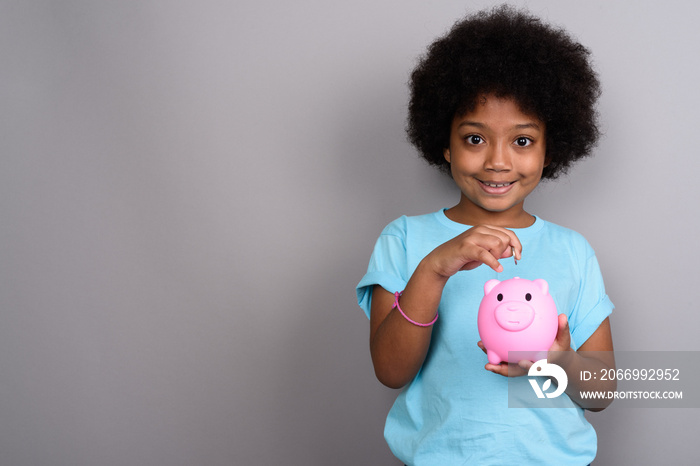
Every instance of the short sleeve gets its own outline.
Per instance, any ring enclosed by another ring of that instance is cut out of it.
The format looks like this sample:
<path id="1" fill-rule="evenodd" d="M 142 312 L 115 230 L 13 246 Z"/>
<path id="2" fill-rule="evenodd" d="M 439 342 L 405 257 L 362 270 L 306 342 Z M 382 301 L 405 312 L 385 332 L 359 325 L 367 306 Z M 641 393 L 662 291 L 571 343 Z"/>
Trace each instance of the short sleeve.
<path id="1" fill-rule="evenodd" d="M 606 293 L 598 261 L 592 249 L 586 244 L 587 248 L 585 261 L 582 272 L 582 280 L 578 298 L 574 310 L 569 319 L 574 349 L 578 349 L 597 329 L 600 325 L 612 312 L 614 306 Z"/>
<path id="2" fill-rule="evenodd" d="M 376 243 L 370 259 L 367 271 L 358 284 L 356 288 L 358 303 L 369 319 L 370 314 L 372 290 L 375 285 L 379 285 L 391 293 L 403 290 L 408 282 L 407 271 L 406 249 L 403 234 L 394 222 L 385 228 Z"/>

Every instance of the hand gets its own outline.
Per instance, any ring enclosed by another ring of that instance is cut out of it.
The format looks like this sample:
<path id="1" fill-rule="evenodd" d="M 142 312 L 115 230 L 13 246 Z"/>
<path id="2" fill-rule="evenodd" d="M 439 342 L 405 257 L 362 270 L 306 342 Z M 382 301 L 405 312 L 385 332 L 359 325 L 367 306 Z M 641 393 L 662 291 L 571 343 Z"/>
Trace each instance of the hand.
<path id="1" fill-rule="evenodd" d="M 558 330 L 554 341 L 548 352 L 548 362 L 557 364 L 562 366 L 566 360 L 570 359 L 568 358 L 569 353 L 574 351 L 571 347 L 571 336 L 567 316 L 561 313 L 558 317 Z"/>
<path id="2" fill-rule="evenodd" d="M 518 364 L 503 362 L 499 364 L 494 364 L 488 363 L 485 365 L 485 369 L 497 374 L 507 377 L 517 377 L 525 375 L 528 373 L 529 368 L 533 363 L 530 361 L 523 360 L 518 362 Z M 486 349 L 481 341 L 476 344 L 481 348 L 484 353 L 486 353 Z"/>
<path id="3" fill-rule="evenodd" d="M 548 362 L 563 365 L 569 351 L 573 352 L 571 346 L 571 341 L 568 320 L 565 314 L 558 315 L 558 329 L 557 334 L 553 343 L 548 351 Z M 534 362 L 523 359 L 516 364 L 503 362 L 499 364 L 493 364 L 489 363 L 485 365 L 485 369 L 500 375 L 508 377 L 516 377 L 526 375 Z M 486 349 L 480 340 L 477 345 L 486 353 Z"/>
<path id="4" fill-rule="evenodd" d="M 443 277 L 448 278 L 462 270 L 471 270 L 484 263 L 497 272 L 501 272 L 503 268 L 498 259 L 510 257 L 514 254 L 517 260 L 521 259 L 522 246 L 515 233 L 510 230 L 501 227 L 481 225 L 470 229 L 434 249 L 425 259 L 431 262 L 434 272 Z"/>

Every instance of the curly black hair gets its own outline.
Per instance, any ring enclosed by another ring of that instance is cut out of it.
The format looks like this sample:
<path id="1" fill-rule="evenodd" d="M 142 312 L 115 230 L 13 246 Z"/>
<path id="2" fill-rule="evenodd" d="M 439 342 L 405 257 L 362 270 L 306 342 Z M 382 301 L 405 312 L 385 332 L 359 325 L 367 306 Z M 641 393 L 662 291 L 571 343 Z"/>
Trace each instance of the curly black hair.
<path id="1" fill-rule="evenodd" d="M 433 43 L 411 74 L 409 111 L 407 128 L 408 138 L 427 161 L 449 173 L 449 165 L 442 154 L 449 145 L 451 124 L 455 116 L 473 110 L 479 97 L 488 94 L 515 99 L 522 111 L 537 117 L 546 124 L 546 157 L 549 164 L 544 168 L 542 179 L 553 179 L 566 171 L 572 162 L 590 154 L 600 135 L 595 104 L 600 94 L 600 83 L 589 61 L 590 52 L 561 29 L 550 26 L 528 13 L 504 6 L 473 14 L 456 23 L 448 34 Z"/>

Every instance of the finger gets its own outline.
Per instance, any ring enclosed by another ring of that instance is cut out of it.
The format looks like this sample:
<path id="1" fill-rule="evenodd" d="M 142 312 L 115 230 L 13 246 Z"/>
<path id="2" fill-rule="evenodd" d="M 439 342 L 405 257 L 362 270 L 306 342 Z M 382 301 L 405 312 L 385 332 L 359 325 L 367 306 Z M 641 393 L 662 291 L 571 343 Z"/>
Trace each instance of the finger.
<path id="1" fill-rule="evenodd" d="M 463 245 L 460 253 L 464 261 L 461 270 L 470 270 L 475 268 L 482 264 L 485 264 L 497 272 L 501 272 L 502 268 L 499 262 L 500 249 L 502 244 L 501 239 L 494 235 L 477 234 L 469 241 Z M 498 253 L 491 252 L 497 250 Z"/>
<path id="2" fill-rule="evenodd" d="M 532 361 L 524 360 L 522 360 L 518 362 L 518 366 L 524 370 L 525 372 L 529 372 L 530 367 L 534 364 Z"/>
<path id="3" fill-rule="evenodd" d="M 558 328 L 556 337 L 548 353 L 548 359 L 557 359 L 562 356 L 561 353 L 569 350 L 571 346 L 571 339 L 570 330 L 567 318 L 565 314 L 560 314 L 558 317 Z M 550 352 L 554 351 L 554 353 Z"/>
<path id="4" fill-rule="evenodd" d="M 515 250 L 513 246 L 508 246 L 503 252 L 500 256 L 500 259 L 503 259 L 511 257 L 515 255 Z"/>
<path id="5" fill-rule="evenodd" d="M 568 319 L 567 315 L 562 313 L 558 315 L 558 321 L 560 330 L 563 327 L 567 329 L 568 331 Z"/>
<path id="6" fill-rule="evenodd" d="M 556 339 L 560 341 L 570 338 L 570 333 L 568 319 L 565 314 L 559 314 L 558 319 L 558 330 L 557 334 Z"/>
<path id="7" fill-rule="evenodd" d="M 464 271 L 472 270 L 474 269 L 481 265 L 481 262 L 475 261 L 471 261 L 467 263 L 459 270 Z"/>
<path id="8" fill-rule="evenodd" d="M 485 369 L 492 372 L 505 377 L 508 377 L 508 365 L 506 364 L 493 364 L 489 363 L 485 365 Z"/>
<path id="9" fill-rule="evenodd" d="M 480 229 L 478 233 L 487 246 L 493 250 L 497 250 L 500 254 L 509 250 L 513 241 L 513 237 L 517 238 L 511 231 L 501 227 L 487 225 L 483 225 Z"/>
<path id="10" fill-rule="evenodd" d="M 511 230 L 502 227 L 492 226 L 487 226 L 487 228 L 491 229 L 494 233 L 498 235 L 501 240 L 504 244 L 504 248 L 501 254 L 503 258 L 510 257 L 515 254 L 515 260 L 520 260 L 522 256 L 522 245 L 516 234 Z"/>
<path id="11" fill-rule="evenodd" d="M 503 267 L 498 260 L 498 258 L 494 256 L 491 252 L 487 250 L 482 248 L 478 253 L 477 258 L 481 263 L 485 264 L 491 268 L 495 271 L 499 273 L 503 271 Z"/>
<path id="12" fill-rule="evenodd" d="M 487 351 L 482 341 L 478 341 L 477 344 L 480 349 L 485 353 L 487 353 Z"/>
<path id="13" fill-rule="evenodd" d="M 505 377 L 517 377 L 525 375 L 527 372 L 517 364 L 510 364 L 505 362 L 500 364 L 491 364 L 489 363 L 485 365 L 485 369 L 497 374 L 501 375 Z"/>
<path id="14" fill-rule="evenodd" d="M 514 253 L 519 256 L 520 243 L 516 235 L 509 230 L 499 227 L 480 225 L 465 232 L 454 240 L 460 242 L 462 247 L 461 254 L 465 261 L 459 270 L 470 270 L 475 268 L 484 263 L 498 273 L 502 272 L 503 268 L 498 261 L 504 257 L 508 257 Z"/>

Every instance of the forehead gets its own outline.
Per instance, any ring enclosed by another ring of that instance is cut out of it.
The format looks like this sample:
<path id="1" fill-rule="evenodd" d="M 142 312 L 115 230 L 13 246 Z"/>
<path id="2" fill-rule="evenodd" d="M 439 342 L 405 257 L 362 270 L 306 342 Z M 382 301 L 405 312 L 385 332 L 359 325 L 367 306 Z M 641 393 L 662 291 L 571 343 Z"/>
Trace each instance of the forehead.
<path id="1" fill-rule="evenodd" d="M 537 116 L 532 113 L 523 111 L 522 106 L 513 97 L 502 97 L 490 94 L 479 96 L 474 103 L 463 111 L 458 113 L 454 116 L 453 123 L 460 124 L 464 122 L 484 123 L 489 122 L 493 124 L 510 125 L 532 125 L 537 126 L 541 129 L 544 129 L 544 124 Z"/>

